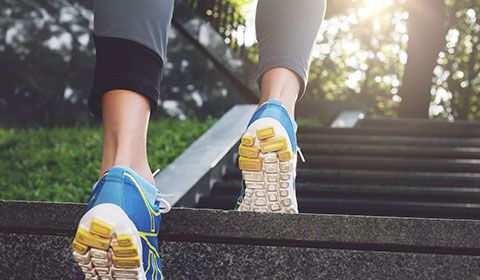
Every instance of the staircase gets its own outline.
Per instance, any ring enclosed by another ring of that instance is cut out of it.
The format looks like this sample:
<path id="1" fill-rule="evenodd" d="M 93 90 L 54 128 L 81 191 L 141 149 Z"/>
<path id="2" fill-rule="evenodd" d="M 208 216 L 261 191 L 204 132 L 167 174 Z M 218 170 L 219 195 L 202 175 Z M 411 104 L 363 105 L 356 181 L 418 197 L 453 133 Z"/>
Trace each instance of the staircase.
<path id="1" fill-rule="evenodd" d="M 431 219 L 357 216 L 351 215 L 274 214 L 175 208 L 164 217 L 160 234 L 160 251 L 167 279 L 367 279 L 477 279 L 480 274 L 480 221 L 468 220 Z M 0 201 L 0 279 L 83 279 L 83 275 L 71 257 L 70 246 L 76 226 L 84 208 L 82 204 L 64 204 Z"/>
<path id="2" fill-rule="evenodd" d="M 177 207 L 163 217 L 160 235 L 161 253 L 166 279 L 436 279 L 478 279 L 480 275 L 480 178 L 479 174 L 480 132 L 478 123 L 448 123 L 432 121 L 397 120 L 363 120 L 353 128 L 300 128 L 298 137 L 307 159 L 298 172 L 298 190 L 301 215 L 225 211 L 206 209 L 177 208 L 183 206 L 203 208 L 231 209 L 240 188 L 240 173 L 235 166 L 237 142 L 241 136 L 240 128 L 230 124 L 246 121 L 253 108 L 240 105 L 229 112 L 156 178 L 160 185 L 184 194 L 175 201 Z M 76 204 L 0 201 L 0 279 L 81 279 L 82 274 L 70 257 L 70 244 L 84 205 Z M 218 145 L 216 141 L 222 141 L 232 145 Z"/>
<path id="3" fill-rule="evenodd" d="M 367 119 L 361 121 L 353 128 L 326 128 L 304 127 L 299 129 L 298 140 L 307 161 L 298 165 L 297 184 L 300 212 L 309 213 L 386 216 L 411 217 L 435 217 L 459 219 L 480 219 L 480 123 L 460 122 L 452 123 L 423 120 L 403 120 Z M 224 165 L 221 179 L 213 184 L 210 193 L 201 197 L 196 207 L 203 208 L 231 209 L 240 190 L 241 171 L 236 167 L 235 147 L 231 154 L 231 160 Z"/>
<path id="4" fill-rule="evenodd" d="M 298 141 L 308 161 L 299 164 L 297 187 L 301 214 L 296 215 L 226 211 L 232 209 L 240 189 L 240 171 L 236 168 L 238 140 L 255 106 L 235 106 L 212 128 L 155 178 L 162 191 L 174 195 L 170 199 L 176 207 L 163 217 L 159 238 L 166 279 L 422 279 L 480 279 L 480 123 L 470 122 L 449 123 L 436 121 L 367 119 L 359 122 L 352 128 L 303 127 L 298 130 Z M 71 258 L 70 245 L 85 204 L 0 201 L 0 279 L 82 279 L 82 274 Z M 177 1 L 173 25 L 181 36 L 215 65 L 246 102 L 255 102 L 255 67 L 247 61 L 242 62 L 224 43 L 223 39 L 181 1 Z M 315 104 L 308 104 L 310 113 L 326 112 Z"/>

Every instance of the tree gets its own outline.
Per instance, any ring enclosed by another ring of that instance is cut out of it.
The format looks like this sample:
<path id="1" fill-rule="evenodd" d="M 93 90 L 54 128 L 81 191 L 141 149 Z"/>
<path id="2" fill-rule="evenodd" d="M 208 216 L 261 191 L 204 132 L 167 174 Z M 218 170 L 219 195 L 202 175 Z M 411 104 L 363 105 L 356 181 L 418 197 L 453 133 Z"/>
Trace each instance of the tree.
<path id="1" fill-rule="evenodd" d="M 398 117 L 423 118 L 428 118 L 431 99 L 431 94 L 433 71 L 437 63 L 438 55 L 445 45 L 445 27 L 446 15 L 444 2 L 439 0 L 407 0 L 406 6 L 410 16 L 408 21 L 409 39 L 407 51 L 408 57 L 408 61 L 405 68 L 405 73 L 402 86 L 399 93 L 402 100 L 398 113 Z"/>

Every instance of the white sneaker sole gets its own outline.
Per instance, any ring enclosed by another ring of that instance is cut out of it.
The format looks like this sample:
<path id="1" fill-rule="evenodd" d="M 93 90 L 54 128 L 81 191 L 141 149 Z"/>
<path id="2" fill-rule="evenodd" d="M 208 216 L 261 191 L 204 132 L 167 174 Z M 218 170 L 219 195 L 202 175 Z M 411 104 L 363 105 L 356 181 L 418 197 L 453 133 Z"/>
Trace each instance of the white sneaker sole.
<path id="1" fill-rule="evenodd" d="M 142 247 L 140 237 L 135 226 L 122 209 L 116 205 L 112 204 L 101 204 L 89 210 L 81 219 L 72 245 L 74 259 L 79 265 L 85 275 L 85 279 L 89 280 L 114 279 L 118 280 L 125 279 L 145 279 L 142 262 Z"/>
<path id="2" fill-rule="evenodd" d="M 276 137 L 274 125 L 255 129 L 255 135 L 247 134 L 243 136 L 239 150 L 239 167 L 242 171 L 242 176 L 245 186 L 245 191 L 244 196 L 239 206 L 239 211 L 269 212 L 284 213 L 298 213 L 296 206 L 295 196 L 289 186 L 293 173 L 294 166 L 293 162 L 295 158 L 291 151 L 287 138 L 282 136 Z"/>

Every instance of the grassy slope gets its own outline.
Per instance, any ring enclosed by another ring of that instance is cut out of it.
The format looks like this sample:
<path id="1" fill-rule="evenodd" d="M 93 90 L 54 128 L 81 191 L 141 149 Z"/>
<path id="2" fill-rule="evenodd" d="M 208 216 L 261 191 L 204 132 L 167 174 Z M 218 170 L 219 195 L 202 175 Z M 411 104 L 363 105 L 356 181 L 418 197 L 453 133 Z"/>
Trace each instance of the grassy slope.
<path id="1" fill-rule="evenodd" d="M 41 200 L 71 202 L 85 202 L 92 186 L 97 177 L 100 164 L 102 141 L 101 128 L 73 127 L 69 128 L 58 128 L 29 130 L 17 129 L 0 129 L 0 199 Z M 175 158 L 199 136 L 213 124 L 215 120 L 199 121 L 183 121 L 171 119 L 159 119 L 150 124 L 148 148 L 150 164 L 153 169 L 164 167 Z"/>

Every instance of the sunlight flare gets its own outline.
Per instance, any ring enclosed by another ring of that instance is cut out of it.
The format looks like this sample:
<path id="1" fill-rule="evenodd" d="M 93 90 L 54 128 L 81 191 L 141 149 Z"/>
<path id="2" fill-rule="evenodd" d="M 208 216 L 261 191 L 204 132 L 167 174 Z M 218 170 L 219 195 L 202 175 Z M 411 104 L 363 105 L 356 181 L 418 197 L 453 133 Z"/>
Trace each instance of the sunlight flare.
<path id="1" fill-rule="evenodd" d="M 363 0 L 363 4 L 365 8 L 373 12 L 382 10 L 386 8 L 387 7 L 392 5 L 394 1 L 392 0 Z"/>

